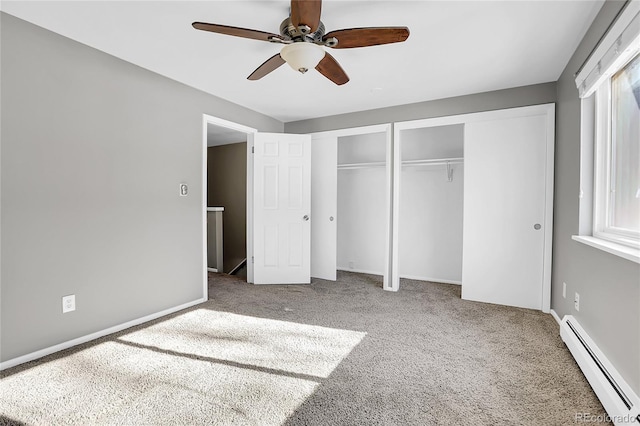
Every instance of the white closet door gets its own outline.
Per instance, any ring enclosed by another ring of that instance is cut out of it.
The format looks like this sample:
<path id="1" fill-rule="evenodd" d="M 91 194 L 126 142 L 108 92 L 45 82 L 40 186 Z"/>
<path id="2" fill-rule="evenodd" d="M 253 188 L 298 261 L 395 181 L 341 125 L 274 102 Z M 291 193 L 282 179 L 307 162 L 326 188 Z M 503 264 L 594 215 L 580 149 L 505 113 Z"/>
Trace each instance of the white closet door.
<path id="1" fill-rule="evenodd" d="M 254 256 L 253 283 L 261 284 L 310 283 L 310 226 L 311 136 L 301 135 L 258 133 L 254 136 L 253 213 Z"/>
<path id="2" fill-rule="evenodd" d="M 311 276 L 327 280 L 336 281 L 337 258 L 337 137 L 327 137 L 313 138 L 311 146 L 312 154 L 311 183 L 311 214 L 313 219 L 311 223 Z"/>
<path id="3" fill-rule="evenodd" d="M 541 310 L 543 304 L 545 225 L 545 199 L 547 144 L 547 115 L 536 115 L 488 121 L 467 123 L 465 127 L 464 159 L 465 163 L 464 192 L 462 299 L 472 300 Z"/>

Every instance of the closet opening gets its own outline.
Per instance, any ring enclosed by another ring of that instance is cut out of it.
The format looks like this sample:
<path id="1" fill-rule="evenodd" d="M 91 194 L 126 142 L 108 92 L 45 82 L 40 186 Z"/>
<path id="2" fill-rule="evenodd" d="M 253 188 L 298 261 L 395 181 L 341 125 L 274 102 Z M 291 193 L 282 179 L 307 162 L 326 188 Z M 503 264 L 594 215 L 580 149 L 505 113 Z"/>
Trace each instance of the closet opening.
<path id="1" fill-rule="evenodd" d="M 399 145 L 400 161 L 395 163 L 400 169 L 396 174 L 399 179 L 399 205 L 398 270 L 400 278 L 462 285 L 463 220 L 464 178 L 464 123 L 429 127 L 401 130 L 395 143 Z"/>
<path id="2" fill-rule="evenodd" d="M 386 230 L 388 221 L 387 208 L 388 204 L 387 185 L 387 132 L 379 132 L 338 137 L 337 161 L 337 270 L 384 276 L 387 256 Z"/>
<path id="3" fill-rule="evenodd" d="M 391 284 L 392 168 L 393 155 L 392 125 L 387 124 L 329 131 L 312 134 L 311 205 L 311 277 L 335 281 L 338 270 L 382 276 L 383 290 L 393 290 Z"/>

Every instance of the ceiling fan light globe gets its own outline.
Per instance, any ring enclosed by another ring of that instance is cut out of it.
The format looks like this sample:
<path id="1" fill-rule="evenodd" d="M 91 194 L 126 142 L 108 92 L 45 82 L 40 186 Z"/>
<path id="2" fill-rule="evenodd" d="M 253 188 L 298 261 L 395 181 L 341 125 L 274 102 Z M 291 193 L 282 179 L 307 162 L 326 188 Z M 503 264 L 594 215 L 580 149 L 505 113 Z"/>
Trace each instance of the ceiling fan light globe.
<path id="1" fill-rule="evenodd" d="M 308 70 L 316 67 L 320 61 L 324 58 L 325 52 L 322 47 L 313 43 L 301 42 L 285 45 L 279 55 L 288 63 L 291 68 L 304 74 Z"/>

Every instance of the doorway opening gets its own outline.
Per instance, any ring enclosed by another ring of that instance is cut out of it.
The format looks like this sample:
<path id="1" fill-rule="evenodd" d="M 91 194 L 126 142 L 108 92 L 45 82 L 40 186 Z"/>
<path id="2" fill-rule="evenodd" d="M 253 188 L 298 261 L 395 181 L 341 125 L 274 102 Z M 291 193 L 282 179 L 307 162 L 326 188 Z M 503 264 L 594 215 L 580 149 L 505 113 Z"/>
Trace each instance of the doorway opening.
<path id="1" fill-rule="evenodd" d="M 203 198 L 205 213 L 204 227 L 205 273 L 214 272 L 234 275 L 246 281 L 247 273 L 248 212 L 247 207 L 250 182 L 248 178 L 248 161 L 247 148 L 250 135 L 257 131 L 254 129 L 214 117 L 204 115 L 203 126 L 204 163 L 203 184 L 204 191 Z"/>

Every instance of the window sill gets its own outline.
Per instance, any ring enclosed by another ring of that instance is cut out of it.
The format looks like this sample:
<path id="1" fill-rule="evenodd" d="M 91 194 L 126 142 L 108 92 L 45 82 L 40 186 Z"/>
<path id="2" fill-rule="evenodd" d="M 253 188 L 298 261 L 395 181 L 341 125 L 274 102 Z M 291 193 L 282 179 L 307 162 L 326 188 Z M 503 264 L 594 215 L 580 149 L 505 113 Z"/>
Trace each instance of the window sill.
<path id="1" fill-rule="evenodd" d="M 640 250 L 605 240 L 589 236 L 581 236 L 575 235 L 571 237 L 573 240 L 590 246 L 637 263 L 640 263 Z"/>

